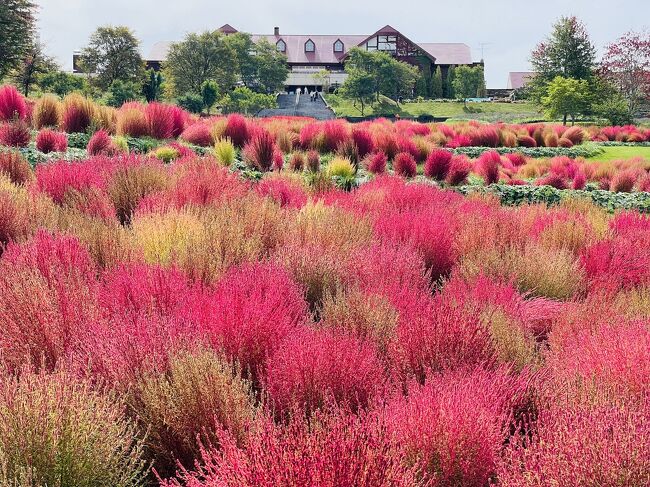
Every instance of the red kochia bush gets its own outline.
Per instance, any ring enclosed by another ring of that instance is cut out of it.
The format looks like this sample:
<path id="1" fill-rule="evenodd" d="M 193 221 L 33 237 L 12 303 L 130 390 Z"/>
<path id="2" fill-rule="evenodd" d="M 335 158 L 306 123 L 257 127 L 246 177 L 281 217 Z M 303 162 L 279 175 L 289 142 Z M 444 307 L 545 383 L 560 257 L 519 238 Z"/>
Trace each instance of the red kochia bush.
<path id="1" fill-rule="evenodd" d="M 114 150 L 113 142 L 110 136 L 106 131 L 102 129 L 96 132 L 90 139 L 87 145 L 87 151 L 90 156 L 103 155 L 110 155 Z"/>
<path id="2" fill-rule="evenodd" d="M 585 269 L 592 289 L 604 289 L 614 291 L 632 288 L 650 283 L 650 236 L 643 238 L 618 238 L 601 241 L 585 249 L 581 257 L 581 262 Z"/>
<path id="3" fill-rule="evenodd" d="M 381 174 L 385 173 L 386 169 L 387 161 L 387 156 L 382 152 L 377 152 L 369 156 L 368 155 L 367 165 L 367 169 L 370 173 L 375 174 Z"/>
<path id="4" fill-rule="evenodd" d="M 0 152 L 0 173 L 7 175 L 14 184 L 24 184 L 34 178 L 33 172 L 29 163 L 21 154 L 16 151 L 10 151 L 8 152 Z"/>
<path id="5" fill-rule="evenodd" d="M 27 106 L 24 97 L 20 94 L 16 88 L 10 85 L 7 85 L 0 87 L 0 121 L 10 121 L 16 119 L 25 119 L 27 115 Z"/>
<path id="6" fill-rule="evenodd" d="M 396 174 L 403 177 L 410 178 L 416 176 L 417 172 L 417 165 L 415 160 L 413 156 L 408 153 L 402 152 L 397 154 L 393 163 L 393 167 Z"/>
<path id="7" fill-rule="evenodd" d="M 166 105 L 156 102 L 151 102 L 145 108 L 145 114 L 149 127 L 149 135 L 157 139 L 167 139 L 173 137 L 175 129 L 174 118 L 174 112 L 171 106 Z"/>
<path id="8" fill-rule="evenodd" d="M 452 153 L 449 151 L 440 149 L 436 149 L 431 152 L 427 158 L 424 168 L 424 172 L 425 176 L 442 182 L 446 178 L 450 168 L 452 157 Z"/>
<path id="9" fill-rule="evenodd" d="M 255 188 L 260 195 L 269 197 L 278 203 L 282 207 L 286 207 L 301 208 L 307 203 L 308 197 L 302 186 L 283 179 L 267 179 L 260 182 Z"/>
<path id="10" fill-rule="evenodd" d="M 243 148 L 244 157 L 247 162 L 260 171 L 264 172 L 271 170 L 275 162 L 276 153 L 280 152 L 278 151 L 274 137 L 267 131 L 263 129 L 257 131 L 248 144 Z"/>
<path id="11" fill-rule="evenodd" d="M 37 186 L 40 191 L 47 194 L 58 204 L 63 204 L 66 193 L 70 190 L 81 192 L 90 188 L 99 189 L 104 187 L 104 180 L 98 168 L 87 162 L 72 162 L 62 161 L 54 163 L 38 165 L 36 172 Z"/>
<path id="12" fill-rule="evenodd" d="M 284 341 L 269 359 L 264 384 L 272 402 L 280 413 L 289 413 L 297 408 L 308 413 L 326 406 L 331 402 L 348 407 L 355 411 L 368 405 L 374 395 L 380 392 L 384 378 L 383 367 L 379 361 L 376 350 L 369 342 L 362 341 L 355 337 L 324 330 L 315 331 L 301 330 Z"/>
<path id="13" fill-rule="evenodd" d="M 203 147 L 211 146 L 214 142 L 209 126 L 202 122 L 197 122 L 186 128 L 181 135 L 182 139 L 191 144 Z"/>
<path id="14" fill-rule="evenodd" d="M 226 127 L 224 133 L 224 137 L 229 138 L 236 147 L 242 147 L 249 141 L 250 135 L 248 123 L 246 119 L 241 114 L 233 114 L 228 117 Z"/>
<path id="15" fill-rule="evenodd" d="M 450 165 L 449 171 L 445 180 L 446 183 L 453 186 L 463 184 L 466 182 L 471 170 L 471 163 L 467 157 L 462 155 L 453 156 Z"/>
<path id="16" fill-rule="evenodd" d="M 30 136 L 29 126 L 22 120 L 17 120 L 12 122 L 0 125 L 0 145 L 5 145 L 11 147 L 25 147 L 29 146 Z"/>
<path id="17" fill-rule="evenodd" d="M 352 134 L 352 139 L 357 147 L 360 158 L 363 158 L 374 151 L 374 144 L 372 136 L 368 130 L 362 129 L 353 129 Z"/>
<path id="18" fill-rule="evenodd" d="M 99 293 L 99 299 L 103 309 L 107 316 L 113 316 L 122 314 L 133 315 L 146 315 L 174 316 L 181 313 L 184 303 L 192 292 L 199 289 L 191 286 L 186 275 L 174 268 L 168 269 L 155 265 L 135 264 L 121 265 L 104 273 Z"/>
<path id="19" fill-rule="evenodd" d="M 43 153 L 58 152 L 65 152 L 67 149 L 67 135 L 62 132 L 58 132 L 48 129 L 44 129 L 39 132 L 35 140 L 36 148 Z"/>
<path id="20" fill-rule="evenodd" d="M 647 405 L 636 410 L 629 407 L 599 407 L 595 408 L 579 407 L 570 408 L 554 407 L 541 411 L 536 427 L 512 442 L 505 455 L 505 461 L 501 463 L 498 474 L 499 484 L 505 487 L 530 487 L 544 485 L 563 485 L 590 486 L 646 486 L 650 484 L 650 415 Z"/>
<path id="21" fill-rule="evenodd" d="M 31 243 L 19 245 L 10 244 L 3 255 L 0 267 L 0 319 L 4 325 L 0 338 L 0 360 L 12 369 L 27 364 L 52 370 L 60 361 L 70 359 L 70 354 L 79 349 L 79 340 L 85 333 L 88 324 L 98 317 L 95 304 L 96 286 L 95 278 L 96 268 L 89 254 L 76 239 L 65 237 L 56 237 L 41 231 Z"/>
<path id="22" fill-rule="evenodd" d="M 343 121 L 339 120 L 329 120 L 322 125 L 323 141 L 323 152 L 335 152 L 339 145 L 348 139 L 349 137 L 347 124 Z"/>
<path id="23" fill-rule="evenodd" d="M 430 378 L 424 386 L 412 386 L 407 397 L 398 399 L 387 408 L 389 428 L 405 449 L 405 459 L 407 463 L 415 464 L 432 486 L 460 485 L 470 487 L 485 487 L 495 475 L 500 458 L 500 453 L 504 441 L 509 435 L 508 424 L 514 408 L 524 404 L 528 387 L 526 376 L 512 376 L 506 371 L 490 372 L 480 369 L 468 372 L 451 373 Z"/>
<path id="24" fill-rule="evenodd" d="M 475 162 L 475 171 L 483 178 L 486 185 L 498 183 L 499 179 L 499 172 L 501 161 L 501 157 L 499 153 L 495 151 L 484 152 Z"/>
<path id="25" fill-rule="evenodd" d="M 394 444 L 387 430 L 385 420 L 377 414 L 354 415 L 341 412 L 331 413 L 317 413 L 313 419 L 306 419 L 300 415 L 293 415 L 287 425 L 278 425 L 269 418 L 264 418 L 243 447 L 239 447 L 233 438 L 222 433 L 219 439 L 219 448 L 203 449 L 194 473 L 181 467 L 177 478 L 163 481 L 161 487 L 276 487 L 280 486 L 311 487 L 412 487 L 419 484 L 413 470 L 402 463 L 402 453 Z"/>
<path id="26" fill-rule="evenodd" d="M 432 279 L 436 280 L 450 272 L 455 262 L 455 257 L 453 249 L 453 239 L 456 227 L 453 222 L 455 218 L 442 210 L 434 211 L 424 209 L 420 210 L 399 212 L 386 210 L 377 218 L 375 225 L 375 231 L 383 239 L 402 245 L 410 245 L 419 252 L 423 259 Z"/>
<path id="27" fill-rule="evenodd" d="M 244 372 L 256 378 L 263 369 L 269 356 L 294 329 L 307 321 L 307 307 L 301 290 L 283 269 L 271 264 L 245 264 L 230 271 L 221 279 L 206 309 L 199 307 L 189 312 L 195 316 L 195 321 L 204 328 L 215 347 L 223 349 L 229 359 L 238 361 Z"/>

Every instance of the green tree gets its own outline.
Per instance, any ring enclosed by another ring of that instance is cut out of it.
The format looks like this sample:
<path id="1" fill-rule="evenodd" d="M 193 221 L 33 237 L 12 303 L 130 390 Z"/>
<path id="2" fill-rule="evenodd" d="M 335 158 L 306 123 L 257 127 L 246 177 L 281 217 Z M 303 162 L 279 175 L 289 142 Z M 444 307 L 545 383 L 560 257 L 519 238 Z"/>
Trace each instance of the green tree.
<path id="1" fill-rule="evenodd" d="M 349 53 L 349 57 L 345 67 L 349 77 L 355 76 L 351 84 L 355 85 L 353 90 L 344 89 L 343 93 L 349 97 L 358 101 L 361 99 L 348 94 L 352 92 L 357 93 L 365 100 L 365 94 L 369 91 L 374 94 L 375 100 L 379 101 L 379 95 L 382 94 L 397 100 L 402 96 L 412 96 L 418 74 L 418 69 L 408 64 L 396 60 L 390 54 L 383 52 L 373 52 L 354 47 Z M 360 78 L 369 84 L 362 89 L 358 85 Z"/>
<path id="2" fill-rule="evenodd" d="M 230 48 L 234 54 L 236 62 L 236 71 L 240 81 L 246 86 L 252 88 L 256 86 L 257 82 L 257 66 L 255 56 L 256 50 L 256 46 L 252 39 L 251 35 L 243 32 L 239 32 L 222 37 L 224 44 Z"/>
<path id="3" fill-rule="evenodd" d="M 141 87 L 139 83 L 128 81 L 124 81 L 117 79 L 110 85 L 106 99 L 107 104 L 114 107 L 120 107 L 126 102 L 138 100 L 141 91 Z"/>
<path id="4" fill-rule="evenodd" d="M 258 43 L 255 48 L 254 63 L 256 70 L 256 84 L 260 91 L 267 93 L 276 93 L 282 90 L 289 72 L 285 55 L 279 52 L 276 47 L 264 39 Z"/>
<path id="5" fill-rule="evenodd" d="M 210 110 L 217 100 L 219 95 L 218 86 L 215 82 L 211 80 L 207 80 L 202 84 L 201 89 L 201 95 L 203 106 L 207 111 L 209 115 Z"/>
<path id="6" fill-rule="evenodd" d="M 346 98 L 353 100 L 353 105 L 360 110 L 361 116 L 365 116 L 365 110 L 366 106 L 371 105 L 376 100 L 375 79 L 372 74 L 362 69 L 346 69 L 348 76 L 340 90 L 341 95 Z"/>
<path id="7" fill-rule="evenodd" d="M 419 97 L 428 97 L 430 93 L 429 89 L 430 85 L 429 79 L 423 69 L 421 70 L 417 79 L 415 90 L 415 94 Z"/>
<path id="8" fill-rule="evenodd" d="M 162 95 L 163 87 L 162 89 L 163 82 L 163 78 L 161 72 L 157 72 L 153 69 L 148 69 L 143 83 L 142 91 L 143 95 L 148 102 L 156 101 L 160 99 Z"/>
<path id="9" fill-rule="evenodd" d="M 549 83 L 546 96 L 542 98 L 542 105 L 550 118 L 562 117 L 565 126 L 569 115 L 574 125 L 576 116 L 587 111 L 590 93 L 588 81 L 558 76 Z"/>
<path id="10" fill-rule="evenodd" d="M 87 91 L 87 85 L 86 80 L 84 77 L 61 71 L 50 71 L 39 76 L 38 83 L 42 91 L 56 94 L 62 97 L 75 91 L 79 91 L 83 92 Z"/>
<path id="11" fill-rule="evenodd" d="M 91 35 L 89 45 L 81 52 L 80 64 L 83 70 L 91 76 L 91 80 L 98 88 L 105 90 L 109 88 L 113 82 L 118 80 L 124 82 L 139 83 L 142 79 L 144 64 L 139 51 L 139 42 L 132 31 L 126 27 L 120 26 L 107 26 L 99 28 Z"/>
<path id="12" fill-rule="evenodd" d="M 34 42 L 30 47 L 17 69 L 13 71 L 11 78 L 14 83 L 19 86 L 25 96 L 29 96 L 31 90 L 38 82 L 41 75 L 58 69 L 57 64 L 52 57 L 45 54 L 43 45 L 39 42 Z"/>
<path id="13" fill-rule="evenodd" d="M 220 100 L 223 113 L 242 113 L 248 115 L 255 115 L 261 110 L 267 108 L 272 108 L 277 107 L 276 96 L 255 92 L 246 87 L 238 87 Z"/>
<path id="14" fill-rule="evenodd" d="M 202 113 L 204 106 L 203 98 L 199 95 L 194 93 L 188 93 L 177 98 L 177 102 L 179 106 L 188 111 L 192 113 L 198 114 Z"/>
<path id="15" fill-rule="evenodd" d="M 469 67 L 471 66 L 460 66 L 455 69 L 454 77 L 452 80 L 452 88 L 457 98 L 464 99 L 470 98 L 478 96 L 479 92 L 485 89 L 484 72 L 482 66 Z"/>
<path id="16" fill-rule="evenodd" d="M 596 50 L 590 39 L 585 26 L 575 17 L 562 17 L 553 27 L 552 33 L 548 39 L 538 45 L 531 55 L 531 62 L 535 76 L 530 83 L 532 97 L 539 101 L 546 93 L 547 85 L 557 77 L 571 78 L 581 80 L 591 79 L 594 71 L 596 55 Z"/>
<path id="17" fill-rule="evenodd" d="M 34 2 L 30 0 L 2 0 L 0 3 L 0 81 L 2 79 L 19 66 L 25 55 L 34 42 L 35 20 L 35 11 L 36 7 Z"/>
<path id="18" fill-rule="evenodd" d="M 454 82 L 456 69 L 452 64 L 448 69 L 443 88 L 443 94 L 444 98 L 449 99 L 453 99 L 456 97 L 454 89 Z"/>
<path id="19" fill-rule="evenodd" d="M 222 33 L 215 31 L 198 34 L 194 33 L 188 34 L 183 41 L 171 45 L 164 69 L 165 78 L 170 85 L 171 92 L 177 96 L 189 93 L 200 94 L 201 87 L 204 82 L 210 80 L 215 81 L 221 93 L 229 91 L 236 83 L 238 75 L 238 65 L 236 52 L 226 40 Z"/>
<path id="20" fill-rule="evenodd" d="M 435 71 L 432 77 L 431 82 L 431 97 L 434 99 L 439 99 L 443 97 L 443 84 L 441 68 L 438 66 Z"/>

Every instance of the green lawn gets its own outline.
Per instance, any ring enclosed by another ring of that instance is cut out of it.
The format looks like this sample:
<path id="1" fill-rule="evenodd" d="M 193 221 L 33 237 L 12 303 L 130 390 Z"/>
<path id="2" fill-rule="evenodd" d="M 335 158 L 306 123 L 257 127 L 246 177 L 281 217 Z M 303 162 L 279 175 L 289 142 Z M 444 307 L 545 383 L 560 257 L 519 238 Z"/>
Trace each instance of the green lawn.
<path id="1" fill-rule="evenodd" d="M 391 115 L 398 114 L 403 117 L 416 117 L 420 115 L 430 115 L 438 117 L 447 117 L 460 120 L 467 120 L 471 119 L 490 122 L 498 121 L 513 122 L 544 119 L 543 114 L 538 111 L 535 106 L 527 102 L 505 103 L 488 102 L 484 103 L 469 103 L 467 108 L 460 102 L 427 101 L 419 103 L 405 103 L 398 107 L 392 100 L 382 97 L 381 102 L 374 107 L 365 107 L 364 116 L 377 115 Z M 361 117 L 361 110 L 353 105 L 353 101 L 334 95 L 327 95 L 326 99 L 339 117 Z"/>
<path id="2" fill-rule="evenodd" d="M 603 147 L 605 152 L 590 158 L 592 160 L 604 162 L 616 160 L 623 160 L 632 159 L 637 157 L 641 157 L 650 161 L 650 147 L 640 146 L 642 147 L 620 146 L 612 146 L 610 147 Z"/>

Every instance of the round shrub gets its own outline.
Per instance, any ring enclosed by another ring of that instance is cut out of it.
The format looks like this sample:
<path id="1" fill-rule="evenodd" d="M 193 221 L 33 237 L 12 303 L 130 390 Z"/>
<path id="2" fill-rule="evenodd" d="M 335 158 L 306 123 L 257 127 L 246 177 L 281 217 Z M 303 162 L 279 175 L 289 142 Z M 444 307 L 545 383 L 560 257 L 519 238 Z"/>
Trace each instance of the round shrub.
<path id="1" fill-rule="evenodd" d="M 148 467 L 143 459 L 143 443 L 133 422 L 126 417 L 119 398 L 101 390 L 95 390 L 89 382 L 82 381 L 66 373 L 46 374 L 23 370 L 18 377 L 3 374 L 0 384 L 0 482 L 4 485 L 72 485 L 82 487 L 105 485 L 126 487 L 143 485 Z"/>
<path id="2" fill-rule="evenodd" d="M 380 391 L 384 381 L 383 368 L 379 360 L 374 346 L 348 335 L 325 330 L 315 331 L 304 330 L 294 334 L 284 341 L 269 360 L 264 381 L 265 389 L 268 393 L 274 407 L 281 413 L 288 413 L 297 408 L 304 410 L 308 414 L 331 403 L 350 408 L 354 411 L 368 406 L 373 397 Z"/>
<path id="3" fill-rule="evenodd" d="M 393 167 L 395 174 L 407 178 L 411 178 L 416 176 L 417 172 L 417 166 L 415 158 L 410 154 L 405 152 L 401 152 L 395 156 L 393 163 Z"/>
<path id="4" fill-rule="evenodd" d="M 0 121 L 10 121 L 19 119 L 24 120 L 27 116 L 27 105 L 24 97 L 20 94 L 16 88 L 10 85 L 0 86 Z"/>

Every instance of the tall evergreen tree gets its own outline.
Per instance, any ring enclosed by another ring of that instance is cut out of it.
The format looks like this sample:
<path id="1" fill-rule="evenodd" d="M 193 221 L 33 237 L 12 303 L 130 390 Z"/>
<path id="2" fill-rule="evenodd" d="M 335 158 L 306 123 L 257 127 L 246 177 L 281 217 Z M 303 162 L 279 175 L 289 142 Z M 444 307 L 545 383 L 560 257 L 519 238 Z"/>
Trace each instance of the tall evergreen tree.
<path id="1" fill-rule="evenodd" d="M 443 94 L 444 98 L 449 99 L 454 99 L 455 97 L 454 83 L 455 75 L 455 68 L 453 65 L 448 68 L 447 75 L 443 87 Z"/>
<path id="2" fill-rule="evenodd" d="M 34 2 L 30 0 L 2 0 L 0 3 L 0 80 L 6 76 L 13 70 L 18 68 L 30 48 L 34 43 L 35 21 L 35 11 L 36 7 Z"/>
<path id="3" fill-rule="evenodd" d="M 431 79 L 431 97 L 434 99 L 439 99 L 443 97 L 443 83 L 442 74 L 440 66 L 438 66 L 435 71 Z"/>
<path id="4" fill-rule="evenodd" d="M 538 45 L 531 55 L 531 64 L 536 75 L 531 82 L 531 91 L 534 98 L 540 100 L 546 93 L 546 86 L 557 77 L 570 78 L 581 80 L 589 80 L 593 75 L 596 59 L 596 50 L 589 37 L 585 25 L 575 17 L 562 17 L 553 27 L 552 33 L 548 39 Z"/>

